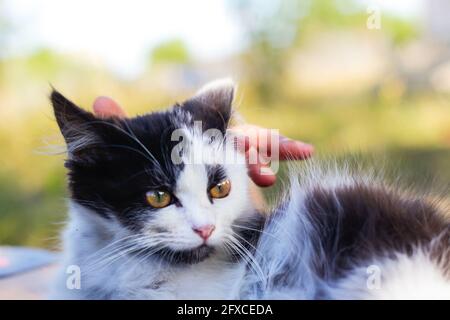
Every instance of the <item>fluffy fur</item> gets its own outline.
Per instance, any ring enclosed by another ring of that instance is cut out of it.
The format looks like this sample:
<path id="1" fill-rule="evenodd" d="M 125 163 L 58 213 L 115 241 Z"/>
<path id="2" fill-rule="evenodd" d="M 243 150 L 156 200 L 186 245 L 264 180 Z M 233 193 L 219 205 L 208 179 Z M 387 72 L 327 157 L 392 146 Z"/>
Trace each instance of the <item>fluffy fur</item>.
<path id="1" fill-rule="evenodd" d="M 343 299 L 450 298 L 450 230 L 448 212 L 425 198 L 404 193 L 397 187 L 388 185 L 376 175 L 369 175 L 345 166 L 328 166 L 310 161 L 304 166 L 293 165 L 290 171 L 291 182 L 286 191 L 286 195 L 265 219 L 255 208 L 249 199 L 249 181 L 243 156 L 235 152 L 232 138 L 225 135 L 232 112 L 231 106 L 234 94 L 234 85 L 227 80 L 203 87 L 194 97 L 163 112 L 150 114 L 131 119 L 100 119 L 81 109 L 57 92 L 53 92 L 51 97 L 57 121 L 68 146 L 69 189 L 71 193 L 69 209 L 70 220 L 64 235 L 64 263 L 53 294 L 53 298 L 88 299 Z M 173 203 L 162 209 L 149 208 L 144 196 L 147 191 L 162 188 L 173 194 Z M 210 187 L 226 178 L 232 182 L 231 195 L 222 199 L 213 199 L 207 194 Z M 74 265 L 81 269 L 81 289 L 71 289 L 66 286 L 67 268 Z M 203 225 L 215 225 L 215 230 L 205 243 L 193 230 Z M 183 137 L 181 146 L 174 132 Z"/>
<path id="2" fill-rule="evenodd" d="M 448 209 L 441 209 L 436 202 L 420 196 L 402 192 L 400 187 L 387 184 L 380 174 L 368 174 L 353 166 L 338 165 L 332 162 L 322 163 L 311 161 L 303 167 L 291 167 L 291 180 L 289 191 L 267 221 L 257 247 L 257 261 L 262 269 L 262 275 L 251 272 L 246 274 L 242 296 L 254 299 L 421 299 L 450 299 L 450 276 L 448 271 L 450 263 L 450 228 Z"/>

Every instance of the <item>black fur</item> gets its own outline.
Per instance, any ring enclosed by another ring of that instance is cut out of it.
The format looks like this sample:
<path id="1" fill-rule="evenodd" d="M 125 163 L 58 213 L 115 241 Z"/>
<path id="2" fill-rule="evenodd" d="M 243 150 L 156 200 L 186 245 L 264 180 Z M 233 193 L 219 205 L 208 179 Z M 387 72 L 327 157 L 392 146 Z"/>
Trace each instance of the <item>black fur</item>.
<path id="1" fill-rule="evenodd" d="M 282 261 L 267 280 L 267 285 L 259 280 L 252 284 L 252 289 L 256 297 L 265 297 L 267 291 L 285 290 L 291 288 L 298 291 L 308 289 L 308 297 L 318 299 L 329 299 L 330 295 L 323 283 L 329 284 L 348 276 L 358 267 L 367 268 L 375 262 L 386 258 L 395 260 L 398 254 L 412 255 L 420 249 L 430 254 L 430 263 L 434 263 L 442 270 L 442 274 L 450 280 L 450 229 L 449 212 L 423 197 L 402 194 L 399 190 L 375 184 L 371 185 L 355 182 L 345 187 L 330 188 L 322 187 L 320 182 L 310 189 L 304 187 L 305 194 L 301 196 L 304 200 L 298 208 L 292 208 L 289 198 L 275 210 L 267 220 L 264 231 L 257 246 L 259 253 L 256 257 L 262 266 L 268 260 Z M 286 234 L 289 231 L 288 244 L 273 244 L 277 250 L 272 252 L 270 243 Z M 298 215 L 294 220 L 286 215 Z M 260 245 L 263 240 L 266 246 Z"/>
<path id="2" fill-rule="evenodd" d="M 318 188 L 308 194 L 306 202 L 306 213 L 314 224 L 315 229 L 320 231 L 320 236 L 313 237 L 313 248 L 324 255 L 315 266 L 316 273 L 327 280 L 342 276 L 356 265 L 361 265 L 377 257 L 396 258 L 392 254 L 396 252 L 412 255 L 415 249 L 419 247 L 431 249 L 432 240 L 441 236 L 448 239 L 450 228 L 450 223 L 440 211 L 432 204 L 423 199 L 415 198 L 410 198 L 387 188 L 357 184 L 347 187 L 342 187 L 332 191 Z"/>
<path id="3" fill-rule="evenodd" d="M 139 209 L 150 209 L 145 199 L 146 192 L 152 189 L 163 188 L 171 192 L 179 173 L 183 169 L 183 164 L 173 164 L 170 160 L 170 152 L 178 141 L 171 141 L 171 134 L 188 115 L 184 113 L 176 113 L 172 111 L 155 113 L 130 119 L 111 118 L 107 119 L 99 119 L 90 113 L 82 110 L 66 99 L 55 90 L 51 96 L 57 121 L 68 145 L 85 136 L 94 137 L 94 142 L 78 148 L 70 154 L 65 166 L 69 169 L 69 188 L 73 200 L 93 209 L 106 218 L 111 214 L 115 214 L 123 224 L 133 229 L 140 228 Z"/>
<path id="4" fill-rule="evenodd" d="M 231 107 L 234 96 L 234 88 L 230 87 L 228 88 L 210 92 L 211 93 L 201 94 L 190 99 L 183 104 L 183 108 L 192 114 L 194 121 L 202 121 L 202 127 L 203 131 L 210 129 L 218 129 L 224 134 L 228 126 L 231 116 Z"/>

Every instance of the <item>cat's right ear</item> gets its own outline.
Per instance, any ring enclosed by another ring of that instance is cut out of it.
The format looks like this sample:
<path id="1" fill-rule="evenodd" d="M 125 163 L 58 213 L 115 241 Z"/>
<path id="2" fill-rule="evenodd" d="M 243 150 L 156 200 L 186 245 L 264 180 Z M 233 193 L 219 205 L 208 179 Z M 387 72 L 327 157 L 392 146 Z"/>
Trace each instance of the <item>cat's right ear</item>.
<path id="1" fill-rule="evenodd" d="M 85 111 L 63 96 L 62 94 L 55 90 L 53 90 L 50 96 L 51 103 L 52 103 L 56 120 L 67 145 L 69 154 L 72 156 L 81 156 L 82 152 L 87 146 L 91 146 L 100 142 L 100 137 L 95 133 L 94 124 L 97 119 L 92 113 Z"/>

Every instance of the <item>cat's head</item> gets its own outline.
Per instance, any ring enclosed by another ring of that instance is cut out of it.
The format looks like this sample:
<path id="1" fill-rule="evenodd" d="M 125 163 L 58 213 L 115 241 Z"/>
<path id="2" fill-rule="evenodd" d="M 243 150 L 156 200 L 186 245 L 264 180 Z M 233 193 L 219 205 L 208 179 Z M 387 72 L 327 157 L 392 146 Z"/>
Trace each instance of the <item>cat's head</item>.
<path id="1" fill-rule="evenodd" d="M 127 119 L 112 118 L 101 119 L 77 106 L 55 91 L 50 95 L 57 122 L 66 141 L 68 152 L 66 166 L 69 172 L 69 186 L 72 202 L 99 217 L 112 228 L 119 228 L 118 232 L 136 239 L 140 247 L 162 257 L 169 257 L 174 261 L 193 263 L 201 261 L 218 249 L 224 249 L 228 244 L 233 233 L 239 231 L 235 226 L 240 219 L 246 219 L 252 212 L 248 191 L 249 182 L 243 156 L 236 152 L 232 142 L 226 134 L 232 111 L 234 84 L 228 80 L 205 87 L 190 99 L 167 110 Z"/>

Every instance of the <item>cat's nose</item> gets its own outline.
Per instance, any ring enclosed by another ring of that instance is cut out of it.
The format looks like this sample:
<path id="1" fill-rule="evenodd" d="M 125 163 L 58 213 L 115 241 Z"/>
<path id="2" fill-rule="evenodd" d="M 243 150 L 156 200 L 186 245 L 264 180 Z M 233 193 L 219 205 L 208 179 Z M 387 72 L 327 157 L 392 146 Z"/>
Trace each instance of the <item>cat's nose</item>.
<path id="1" fill-rule="evenodd" d="M 205 226 L 197 227 L 193 228 L 193 231 L 199 235 L 200 237 L 206 241 L 211 235 L 215 229 L 215 226 L 213 225 L 203 225 Z"/>

